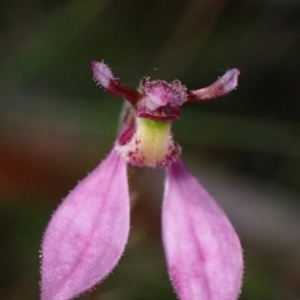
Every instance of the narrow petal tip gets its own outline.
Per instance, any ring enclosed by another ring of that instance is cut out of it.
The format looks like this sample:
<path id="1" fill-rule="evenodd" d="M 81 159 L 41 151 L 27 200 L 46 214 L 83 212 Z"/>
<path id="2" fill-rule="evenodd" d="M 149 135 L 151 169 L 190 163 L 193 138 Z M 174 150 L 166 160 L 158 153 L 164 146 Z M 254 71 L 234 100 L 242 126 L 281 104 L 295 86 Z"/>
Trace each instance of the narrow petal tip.
<path id="1" fill-rule="evenodd" d="M 236 68 L 229 70 L 215 82 L 209 86 L 198 90 L 190 91 L 188 93 L 188 98 L 186 102 L 186 104 L 192 103 L 197 101 L 214 99 L 225 95 L 232 91 L 237 87 L 238 83 L 238 78 L 240 74 L 240 71 Z"/>
<path id="2" fill-rule="evenodd" d="M 91 63 L 91 67 L 95 81 L 103 87 L 107 92 L 120 96 L 124 97 L 127 100 L 132 104 L 134 105 L 137 101 L 140 96 L 139 92 L 135 89 L 130 88 L 123 85 L 122 84 L 114 75 L 109 67 L 103 62 L 92 61 Z"/>
<path id="3" fill-rule="evenodd" d="M 240 71 L 238 69 L 234 68 L 226 72 L 219 80 L 221 85 L 223 85 L 224 94 L 226 94 L 230 92 L 236 88 L 238 84 L 238 76 L 240 75 Z"/>
<path id="4" fill-rule="evenodd" d="M 113 74 L 111 70 L 104 62 L 99 62 L 93 61 L 91 62 L 91 66 L 93 73 L 94 79 L 105 89 L 109 91 L 112 84 L 116 79 Z"/>

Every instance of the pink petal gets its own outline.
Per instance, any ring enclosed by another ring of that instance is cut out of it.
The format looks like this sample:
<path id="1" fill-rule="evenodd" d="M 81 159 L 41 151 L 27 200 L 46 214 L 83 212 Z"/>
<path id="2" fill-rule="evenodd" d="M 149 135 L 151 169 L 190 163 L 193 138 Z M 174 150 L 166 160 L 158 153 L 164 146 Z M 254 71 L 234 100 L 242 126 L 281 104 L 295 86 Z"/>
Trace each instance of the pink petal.
<path id="1" fill-rule="evenodd" d="M 166 169 L 167 174 L 163 208 L 163 238 L 166 257 L 170 276 L 175 290 L 180 300 L 237 300 L 240 291 L 243 269 L 243 263 L 242 252 L 238 236 L 224 213 L 212 198 L 186 168 L 181 161 L 177 161 Z"/>
<path id="2" fill-rule="evenodd" d="M 92 63 L 91 61 L 91 67 L 93 72 L 94 78 L 107 92 L 126 98 L 130 103 L 135 104 L 140 96 L 139 92 L 136 90 L 125 86 L 121 84 L 119 80 L 115 77 L 111 70 L 105 63 L 93 61 Z"/>
<path id="3" fill-rule="evenodd" d="M 241 72 L 237 69 L 232 69 L 228 71 L 214 83 L 208 87 L 193 91 L 188 92 L 188 99 L 186 103 L 190 103 L 201 100 L 207 100 L 217 98 L 222 96 L 230 92 L 236 88 L 238 83 L 238 77 L 240 73 Z"/>
<path id="4" fill-rule="evenodd" d="M 108 275 L 117 264 L 124 250 L 128 238 L 129 228 L 129 195 L 126 170 L 126 162 L 113 151 L 109 155 L 99 166 L 77 185 L 61 204 L 53 216 L 46 230 L 42 247 L 42 300 L 60 300 L 71 299 L 96 285 Z"/>

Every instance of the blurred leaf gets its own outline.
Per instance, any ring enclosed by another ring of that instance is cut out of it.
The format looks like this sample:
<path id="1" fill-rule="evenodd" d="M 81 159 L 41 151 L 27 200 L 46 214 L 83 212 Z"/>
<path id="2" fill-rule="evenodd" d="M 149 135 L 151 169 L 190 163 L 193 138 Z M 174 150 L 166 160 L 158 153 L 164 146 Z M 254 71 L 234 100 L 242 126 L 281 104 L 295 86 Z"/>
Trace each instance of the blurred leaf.
<path id="1" fill-rule="evenodd" d="M 42 27 L 38 29 L 36 33 L 19 49 L 11 54 L 5 64 L 7 80 L 19 84 L 29 79 L 38 72 L 42 72 L 44 68 L 62 54 L 66 48 L 70 46 L 75 39 L 80 37 L 86 27 L 102 12 L 109 0 L 101 0 L 97 1 L 89 0 L 72 0 L 64 5 L 60 6 L 55 13 L 47 19 Z"/>

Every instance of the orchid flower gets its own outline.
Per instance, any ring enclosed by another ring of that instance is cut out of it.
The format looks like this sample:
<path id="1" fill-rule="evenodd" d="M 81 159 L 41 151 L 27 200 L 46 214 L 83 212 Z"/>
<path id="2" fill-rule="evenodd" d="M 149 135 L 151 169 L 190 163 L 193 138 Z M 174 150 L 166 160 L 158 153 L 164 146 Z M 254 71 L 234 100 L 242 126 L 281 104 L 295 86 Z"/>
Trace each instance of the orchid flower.
<path id="1" fill-rule="evenodd" d="M 181 148 L 173 139 L 171 132 L 172 123 L 180 117 L 180 108 L 191 103 L 223 96 L 236 88 L 239 70 L 231 69 L 210 86 L 197 90 L 189 90 L 177 80 L 170 83 L 163 81 L 152 81 L 148 78 L 143 78 L 139 89 L 136 90 L 125 86 L 116 78 L 109 67 L 102 62 L 92 62 L 91 66 L 95 79 L 107 92 L 124 97 L 129 104 L 123 122 L 120 132 L 111 152 L 91 173 L 76 186 L 64 200 L 53 215 L 45 232 L 42 247 L 42 273 L 41 300 L 64 300 L 71 299 L 94 287 L 98 283 L 105 279 L 117 264 L 124 251 L 128 238 L 130 223 L 130 201 L 127 177 L 127 164 L 142 167 L 164 168 L 166 172 L 165 189 L 163 199 L 162 222 L 162 236 L 169 276 L 179 300 L 236 300 L 240 292 L 243 269 L 243 259 L 239 238 L 225 214 L 215 201 L 187 169 L 180 158 Z"/>

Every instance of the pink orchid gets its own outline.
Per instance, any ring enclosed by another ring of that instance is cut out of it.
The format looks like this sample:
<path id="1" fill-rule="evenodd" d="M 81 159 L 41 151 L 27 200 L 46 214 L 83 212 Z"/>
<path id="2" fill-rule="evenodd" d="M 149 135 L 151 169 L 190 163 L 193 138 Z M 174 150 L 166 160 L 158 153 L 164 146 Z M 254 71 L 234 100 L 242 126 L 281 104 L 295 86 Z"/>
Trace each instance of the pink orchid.
<path id="1" fill-rule="evenodd" d="M 92 62 L 92 68 L 95 80 L 108 92 L 125 98 L 131 104 L 126 112 L 120 133 L 111 152 L 100 165 L 76 186 L 57 209 L 47 227 L 42 246 L 42 300 L 62 300 L 71 299 L 90 289 L 105 278 L 117 264 L 124 251 L 128 238 L 130 223 L 130 204 L 127 177 L 127 164 L 143 167 L 164 167 L 166 171 L 165 190 L 163 200 L 162 229 L 164 249 L 170 278 L 179 300 L 236 300 L 240 292 L 243 269 L 242 252 L 238 236 L 223 211 L 195 178 L 185 167 L 180 158 L 181 147 L 172 139 L 171 124 L 179 118 L 181 107 L 197 101 L 212 99 L 227 94 L 237 86 L 239 70 L 233 69 L 228 71 L 212 85 L 195 91 L 190 91 L 178 81 L 174 81 L 170 84 L 164 81 L 150 81 L 148 77 L 143 79 L 138 90 L 124 86 L 113 74 L 109 67 L 102 62 Z"/>

